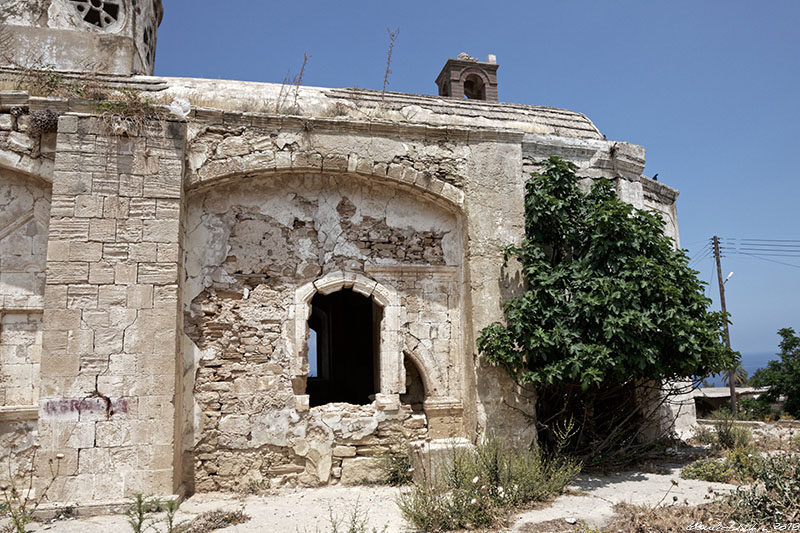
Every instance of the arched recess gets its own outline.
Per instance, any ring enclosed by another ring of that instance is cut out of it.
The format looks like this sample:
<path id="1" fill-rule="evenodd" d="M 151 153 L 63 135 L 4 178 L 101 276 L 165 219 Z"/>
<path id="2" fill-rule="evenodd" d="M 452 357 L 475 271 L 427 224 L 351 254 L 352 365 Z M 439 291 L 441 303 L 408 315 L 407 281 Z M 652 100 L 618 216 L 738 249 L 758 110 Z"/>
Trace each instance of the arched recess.
<path id="1" fill-rule="evenodd" d="M 326 295 L 344 289 L 349 289 L 371 299 L 382 308 L 383 316 L 380 326 L 379 362 L 380 366 L 380 380 L 379 391 L 376 395 L 376 405 L 382 409 L 398 409 L 400 404 L 399 395 L 404 390 L 405 372 L 403 364 L 403 354 L 400 343 L 400 298 L 395 290 L 358 273 L 339 271 L 328 274 L 319 279 L 300 286 L 295 292 L 294 303 L 290 313 L 290 319 L 294 325 L 294 335 L 292 335 L 292 383 L 297 406 L 308 406 L 308 397 L 305 393 L 308 364 L 306 340 L 308 336 L 308 321 L 311 311 L 311 300 L 317 292 Z"/>
<path id="2" fill-rule="evenodd" d="M 474 68 L 468 68 L 461 72 L 460 82 L 464 90 L 465 96 L 470 99 L 486 100 L 486 90 L 490 84 L 490 80 L 482 70 Z M 469 94 L 468 91 L 476 91 L 480 92 L 480 95 L 474 94 Z"/>
<path id="3" fill-rule="evenodd" d="M 265 167 L 257 160 L 249 162 L 240 157 L 238 162 L 227 159 L 207 164 L 208 168 L 203 167 L 195 174 L 190 175 L 187 181 L 187 196 L 201 193 L 213 187 L 224 186 L 233 182 L 244 181 L 254 179 L 275 178 L 291 174 L 324 175 L 349 175 L 381 184 L 388 184 L 417 194 L 453 212 L 460 212 L 464 206 L 465 196 L 462 190 L 423 171 L 419 171 L 409 164 L 400 164 L 370 163 L 360 166 L 361 160 L 354 170 L 347 166 L 339 168 L 301 164 L 298 156 L 309 154 L 302 153 L 276 161 L 275 166 Z"/>
<path id="4" fill-rule="evenodd" d="M 404 351 L 404 366 L 405 368 L 403 393 L 401 393 L 400 398 L 402 404 L 411 406 L 413 411 L 423 410 L 425 400 L 435 389 L 429 377 L 417 358 L 411 353 Z"/>

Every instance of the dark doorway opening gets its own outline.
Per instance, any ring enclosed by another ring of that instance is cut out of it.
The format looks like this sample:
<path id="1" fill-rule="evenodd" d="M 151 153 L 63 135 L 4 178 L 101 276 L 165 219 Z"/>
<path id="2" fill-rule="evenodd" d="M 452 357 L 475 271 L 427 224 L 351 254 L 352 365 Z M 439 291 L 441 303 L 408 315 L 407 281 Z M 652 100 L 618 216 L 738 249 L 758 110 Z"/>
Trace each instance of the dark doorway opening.
<path id="1" fill-rule="evenodd" d="M 380 321 L 382 317 L 382 309 L 370 299 L 350 290 L 345 289 L 328 295 L 315 294 L 311 302 L 311 312 L 308 323 L 309 327 L 308 349 L 309 369 L 306 386 L 310 407 L 336 402 L 343 402 L 360 405 L 370 404 L 379 388 L 379 358 Z"/>
<path id="2" fill-rule="evenodd" d="M 421 374 L 416 364 L 408 355 L 404 355 L 404 362 L 406 386 L 406 392 L 400 395 L 401 404 L 410 406 L 413 412 L 422 412 L 425 398 L 425 389 Z"/>

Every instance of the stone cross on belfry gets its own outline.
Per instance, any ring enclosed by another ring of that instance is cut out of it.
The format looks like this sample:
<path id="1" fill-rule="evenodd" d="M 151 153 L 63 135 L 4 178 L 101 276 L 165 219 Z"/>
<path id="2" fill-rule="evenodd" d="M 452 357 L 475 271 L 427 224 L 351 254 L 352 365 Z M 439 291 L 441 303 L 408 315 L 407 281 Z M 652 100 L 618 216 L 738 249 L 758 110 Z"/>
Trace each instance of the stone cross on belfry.
<path id="1" fill-rule="evenodd" d="M 485 63 L 465 53 L 461 53 L 454 59 L 449 59 L 436 79 L 440 96 L 462 99 L 478 100 L 498 102 L 497 86 L 497 71 L 498 67 L 495 55 L 489 54 Z"/>

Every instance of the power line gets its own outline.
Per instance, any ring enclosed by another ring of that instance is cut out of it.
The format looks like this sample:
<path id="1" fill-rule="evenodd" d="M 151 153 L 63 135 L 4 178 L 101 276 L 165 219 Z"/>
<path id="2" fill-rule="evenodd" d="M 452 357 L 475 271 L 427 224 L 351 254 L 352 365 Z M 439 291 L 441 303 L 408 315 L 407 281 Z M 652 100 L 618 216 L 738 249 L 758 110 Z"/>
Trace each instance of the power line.
<path id="1" fill-rule="evenodd" d="M 746 239 L 742 238 L 744 239 L 739 239 L 737 240 L 746 241 L 752 241 L 773 242 L 787 242 L 800 243 L 800 240 L 780 239 Z"/>
<path id="2" fill-rule="evenodd" d="M 800 268 L 800 265 L 789 263 L 784 262 L 766 258 L 767 257 L 762 257 L 758 255 L 752 254 L 743 253 L 743 255 L 745 255 L 766 261 L 788 266 L 796 268 Z"/>

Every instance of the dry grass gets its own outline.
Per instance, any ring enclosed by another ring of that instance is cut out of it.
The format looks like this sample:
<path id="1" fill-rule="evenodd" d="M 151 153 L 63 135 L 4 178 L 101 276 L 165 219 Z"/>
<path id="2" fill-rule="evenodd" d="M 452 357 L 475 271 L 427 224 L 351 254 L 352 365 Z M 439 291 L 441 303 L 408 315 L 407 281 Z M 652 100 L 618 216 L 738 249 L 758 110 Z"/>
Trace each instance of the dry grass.
<path id="1" fill-rule="evenodd" d="M 690 524 L 701 523 L 709 526 L 726 520 L 730 513 L 730 509 L 726 504 L 717 502 L 695 506 L 677 505 L 653 508 L 649 508 L 625 503 L 620 503 L 615 506 L 616 515 L 609 524 L 599 529 L 594 528 L 582 522 L 570 523 L 563 519 L 553 520 L 536 524 L 529 524 L 518 530 L 525 533 L 671 533 L 685 532 Z"/>
<path id="2" fill-rule="evenodd" d="M 195 518 L 191 522 L 177 526 L 176 531 L 180 533 L 204 533 L 237 525 L 248 521 L 252 518 L 241 510 L 230 511 L 218 510 L 203 513 Z"/>
<path id="3" fill-rule="evenodd" d="M 727 520 L 731 509 L 725 504 L 718 501 L 697 506 L 678 505 L 659 507 L 653 509 L 624 503 L 616 504 L 615 509 L 617 516 L 601 531 L 611 533 L 674 533 L 687 531 L 687 526 L 698 522 L 708 525 L 715 524 L 721 520 Z"/>

